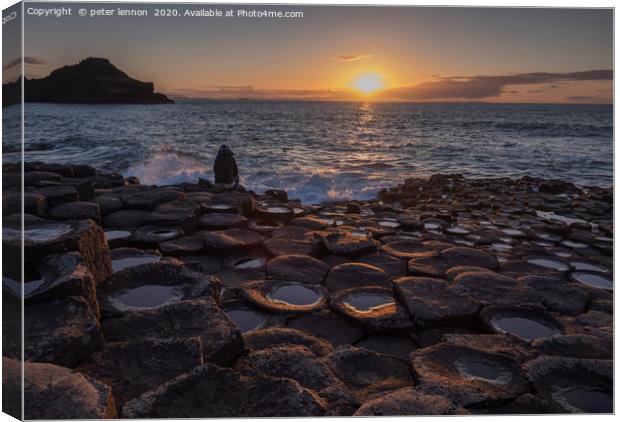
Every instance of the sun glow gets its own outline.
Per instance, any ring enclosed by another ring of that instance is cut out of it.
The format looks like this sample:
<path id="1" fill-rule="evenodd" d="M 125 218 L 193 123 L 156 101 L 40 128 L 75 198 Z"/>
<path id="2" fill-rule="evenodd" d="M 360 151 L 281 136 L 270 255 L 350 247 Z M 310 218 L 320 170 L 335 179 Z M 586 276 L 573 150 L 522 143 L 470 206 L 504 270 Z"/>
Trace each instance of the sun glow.
<path id="1" fill-rule="evenodd" d="M 369 95 L 385 87 L 385 84 L 382 76 L 378 74 L 374 73 L 364 74 L 357 77 L 353 83 L 353 86 L 356 90 L 365 95 Z"/>

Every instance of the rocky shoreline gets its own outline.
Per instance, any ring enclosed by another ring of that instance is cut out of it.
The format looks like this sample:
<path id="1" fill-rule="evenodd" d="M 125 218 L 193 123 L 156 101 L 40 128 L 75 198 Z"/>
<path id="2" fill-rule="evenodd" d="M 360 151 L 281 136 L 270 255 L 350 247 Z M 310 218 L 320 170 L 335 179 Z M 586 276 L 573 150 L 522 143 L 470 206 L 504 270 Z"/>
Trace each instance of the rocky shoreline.
<path id="1" fill-rule="evenodd" d="M 218 193 L 194 183 L 162 187 L 140 185 L 138 180 L 83 165 L 26 163 L 23 178 L 25 189 L 25 415 L 27 419 L 362 415 L 399 415 L 612 412 L 613 274 L 613 189 L 575 186 L 567 182 L 529 178 L 466 179 L 459 175 L 436 174 L 429 179 L 409 179 L 396 188 L 382 191 L 375 201 L 354 201 L 316 206 L 289 200 L 285 191 Z M 20 213 L 21 164 L 3 164 L 3 295 L 5 332 L 12 330 L 10 309 L 19 312 Z M 20 347 L 17 339 L 3 348 L 3 389 L 18 393 Z"/>

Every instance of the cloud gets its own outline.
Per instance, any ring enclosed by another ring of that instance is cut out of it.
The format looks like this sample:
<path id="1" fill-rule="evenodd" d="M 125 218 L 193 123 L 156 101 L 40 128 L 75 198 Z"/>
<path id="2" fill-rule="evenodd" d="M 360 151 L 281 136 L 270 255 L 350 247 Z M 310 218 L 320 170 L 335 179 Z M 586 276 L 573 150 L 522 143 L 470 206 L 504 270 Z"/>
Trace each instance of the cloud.
<path id="1" fill-rule="evenodd" d="M 590 71 L 563 73 L 546 73 L 542 72 L 492 76 L 460 76 L 441 78 L 433 81 L 425 82 L 409 87 L 399 87 L 386 90 L 382 94 L 383 99 L 406 100 L 414 101 L 455 99 L 476 100 L 491 97 L 499 97 L 506 86 L 525 85 L 530 85 L 574 81 L 613 80 L 613 70 L 592 70 Z"/>
<path id="2" fill-rule="evenodd" d="M 47 64 L 47 60 L 38 57 L 30 56 L 24 56 L 24 63 L 28 65 L 42 65 Z M 3 65 L 3 71 L 6 71 L 21 64 L 21 56 L 10 61 Z"/>
<path id="3" fill-rule="evenodd" d="M 364 60 L 368 59 L 372 57 L 372 55 L 365 54 L 367 55 L 347 55 L 339 56 L 335 59 L 340 62 L 348 62 Z"/>
<path id="4" fill-rule="evenodd" d="M 569 96 L 565 98 L 568 100 L 590 100 L 596 98 L 592 96 Z"/>

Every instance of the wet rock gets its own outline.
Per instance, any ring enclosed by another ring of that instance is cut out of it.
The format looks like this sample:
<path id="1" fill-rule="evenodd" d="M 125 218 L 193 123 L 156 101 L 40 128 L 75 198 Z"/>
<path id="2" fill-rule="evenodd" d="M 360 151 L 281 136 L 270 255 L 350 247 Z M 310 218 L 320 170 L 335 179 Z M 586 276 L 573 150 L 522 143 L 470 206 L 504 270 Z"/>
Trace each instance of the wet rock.
<path id="1" fill-rule="evenodd" d="M 426 245 L 420 241 L 410 240 L 400 240 L 385 244 L 380 248 L 385 252 L 397 258 L 410 259 L 426 254 L 433 255 L 440 250 L 429 245 Z"/>
<path id="2" fill-rule="evenodd" d="M 542 307 L 533 305 L 516 305 L 514 306 L 488 306 L 483 309 L 480 314 L 480 319 L 490 331 L 498 333 L 504 333 L 513 335 L 527 341 L 554 336 L 562 333 L 562 327 L 559 321 L 555 318 Z"/>
<path id="3" fill-rule="evenodd" d="M 607 337 L 603 337 L 584 334 L 576 334 L 574 335 L 560 335 L 534 340 L 531 345 L 542 354 L 547 355 L 578 358 L 583 359 L 613 359 L 613 340 L 611 336 Z"/>
<path id="4" fill-rule="evenodd" d="M 336 235 L 334 236 L 330 235 L 323 238 L 323 243 L 327 251 L 332 254 L 350 257 L 358 257 L 377 251 L 377 242 L 373 240 L 349 235 Z"/>
<path id="5" fill-rule="evenodd" d="M 185 199 L 187 195 L 183 192 L 176 189 L 166 188 L 156 188 L 141 192 L 123 195 L 121 197 L 127 209 L 146 210 L 153 210 L 156 206 L 166 202 L 181 200 Z"/>
<path id="6" fill-rule="evenodd" d="M 326 287 L 331 291 L 368 286 L 386 287 L 391 287 L 391 283 L 386 273 L 381 269 L 370 265 L 359 263 L 343 263 L 331 269 L 325 281 Z"/>
<path id="7" fill-rule="evenodd" d="M 165 212 L 153 211 L 145 216 L 142 224 L 149 225 L 171 227 L 179 226 L 185 233 L 193 233 L 197 228 L 197 220 L 195 214 L 191 211 Z"/>
<path id="8" fill-rule="evenodd" d="M 116 407 L 110 387 L 96 379 L 60 366 L 46 363 L 34 363 L 26 362 L 24 366 L 24 382 L 23 386 L 25 418 L 30 420 L 41 419 L 51 420 L 58 419 L 111 419 L 117 417 Z M 22 364 L 18 361 L 3 357 L 3 387 L 5 398 L 13 396 L 10 392 L 21 395 L 21 382 L 18 386 L 14 382 L 22 377 Z M 5 402 L 2 410 L 6 410 L 11 404 Z M 21 414 L 21 410 L 14 409 L 14 413 Z M 18 401 L 12 404 L 18 407 Z"/>
<path id="9" fill-rule="evenodd" d="M 410 261 L 408 266 L 410 274 L 417 275 L 435 277 L 442 277 L 450 268 L 462 266 L 467 266 L 480 267 L 493 270 L 499 267 L 499 263 L 496 257 L 485 252 L 476 249 L 464 247 L 452 247 L 441 251 L 438 256 L 433 256 L 414 258 Z"/>
<path id="10" fill-rule="evenodd" d="M 204 245 L 207 250 L 216 252 L 225 253 L 229 252 L 232 250 L 246 250 L 259 246 L 263 240 L 263 237 L 254 232 L 243 229 L 230 229 L 222 231 L 215 231 L 211 232 L 205 231 L 198 233 L 204 238 Z"/>
<path id="11" fill-rule="evenodd" d="M 530 360 L 536 356 L 536 351 L 532 350 L 529 343 L 521 338 L 506 334 L 487 334 L 481 335 L 480 333 L 472 334 L 467 334 L 449 333 L 443 335 L 442 340 L 448 343 L 465 347 L 481 350 L 486 352 L 506 355 L 520 362 L 524 362 Z"/>
<path id="12" fill-rule="evenodd" d="M 268 277 L 277 279 L 294 281 L 306 284 L 322 284 L 323 281 L 329 270 L 329 268 L 326 264 L 319 260 L 306 255 L 282 255 L 268 261 L 266 267 Z"/>
<path id="13" fill-rule="evenodd" d="M 454 288 L 468 295 L 484 305 L 489 304 L 507 304 L 536 303 L 540 302 L 540 295 L 528 286 L 518 283 L 515 279 L 494 273 L 486 272 L 469 272 L 463 273 L 456 277 L 453 282 Z"/>
<path id="14" fill-rule="evenodd" d="M 601 328 L 602 327 L 613 327 L 613 316 L 609 313 L 598 311 L 592 310 L 579 316 L 574 320 L 578 323 L 585 326 L 589 326 Z"/>
<path id="15" fill-rule="evenodd" d="M 119 211 L 123 209 L 123 204 L 119 196 L 113 195 L 100 195 L 93 199 L 92 198 L 92 202 L 98 205 L 100 210 L 100 214 L 103 216 Z"/>
<path id="16" fill-rule="evenodd" d="M 281 229 L 285 227 L 284 223 L 280 221 L 273 221 L 261 219 L 253 219 L 249 221 L 248 226 L 249 229 L 261 233 L 270 233 L 277 230 Z"/>
<path id="17" fill-rule="evenodd" d="M 146 225 L 140 227 L 134 231 L 129 241 L 132 246 L 144 249 L 155 249 L 159 243 L 178 238 L 184 234 L 183 230 L 179 227 L 165 227 Z"/>
<path id="18" fill-rule="evenodd" d="M 187 200 L 182 200 L 167 202 L 161 204 L 156 207 L 154 211 L 157 213 L 166 214 L 180 214 L 185 215 L 190 214 L 196 217 L 202 216 L 203 211 L 199 201 L 195 201 L 188 196 Z"/>
<path id="19" fill-rule="evenodd" d="M 53 207 L 62 203 L 78 201 L 80 200 L 77 190 L 73 187 L 69 186 L 62 186 L 53 186 L 38 188 L 33 192 L 35 193 L 44 196 L 49 207 Z"/>
<path id="20" fill-rule="evenodd" d="M 213 208 L 218 209 L 217 205 L 228 205 L 233 207 L 234 211 L 247 217 L 251 216 L 256 206 L 256 202 L 253 196 L 247 193 L 239 192 L 229 192 L 218 194 L 213 196 L 209 204 Z"/>
<path id="21" fill-rule="evenodd" d="M 240 292 L 238 289 L 226 289 L 221 299 L 222 303 L 221 307 L 227 316 L 240 331 L 244 334 L 257 330 L 265 328 L 278 327 L 283 327 L 286 321 L 286 317 L 281 315 L 269 314 L 261 311 L 239 300 Z M 234 297 L 228 298 L 229 294 Z"/>
<path id="22" fill-rule="evenodd" d="M 291 319 L 287 323 L 287 327 L 297 329 L 327 340 L 335 346 L 346 344 L 352 344 L 363 337 L 363 331 L 350 323 L 342 317 L 330 310 L 322 310 L 306 315 Z"/>
<path id="23" fill-rule="evenodd" d="M 584 271 L 575 271 L 570 274 L 570 279 L 580 284 L 594 289 L 605 290 L 609 291 L 613 290 L 613 279 L 609 276 L 598 272 Z"/>
<path id="24" fill-rule="evenodd" d="M 265 241 L 263 244 L 265 248 L 271 256 L 292 255 L 303 255 L 316 256 L 318 255 L 319 247 L 316 243 L 308 240 L 300 240 L 284 238 L 272 238 Z"/>
<path id="25" fill-rule="evenodd" d="M 111 251 L 111 257 L 112 269 L 114 273 L 122 270 L 126 268 L 132 267 L 148 263 L 157 262 L 161 259 L 160 255 L 152 251 L 143 251 L 133 248 L 119 248 Z"/>
<path id="26" fill-rule="evenodd" d="M 533 388 L 536 392 L 537 396 L 553 402 L 562 408 L 564 412 L 577 413 L 613 413 L 613 372 L 611 360 L 579 359 L 559 357 L 542 356 L 526 364 L 525 368 L 528 380 L 532 383 Z M 548 380 L 553 380 L 552 384 Z"/>
<path id="27" fill-rule="evenodd" d="M 413 328 L 413 323 L 404 307 L 395 301 L 392 289 L 380 287 L 363 287 L 359 288 L 341 290 L 333 296 L 329 306 L 331 307 L 353 323 L 360 325 L 370 332 L 393 333 L 399 333 L 406 332 Z"/>
<path id="28" fill-rule="evenodd" d="M 26 282 L 24 286 L 24 300 L 29 303 L 62 298 L 68 296 L 81 296 L 86 302 L 97 319 L 99 315 L 99 307 L 96 297 L 96 283 L 80 254 L 73 252 L 65 254 L 51 255 L 38 262 L 26 275 Z M 17 285 L 17 296 L 20 297 L 19 285 Z"/>
<path id="29" fill-rule="evenodd" d="M 43 219 L 32 215 L 24 214 L 24 220 L 23 245 L 25 262 L 29 263 L 51 254 L 73 251 L 80 252 L 87 266 L 97 281 L 100 282 L 111 273 L 109 250 L 102 229 L 91 220 L 81 220 L 55 221 Z M 6 263 L 21 263 L 22 243 L 21 216 L 15 215 L 3 219 L 3 257 Z"/>
<path id="30" fill-rule="evenodd" d="M 222 270 L 214 274 L 219 279 L 222 286 L 227 289 L 245 289 L 246 283 L 261 281 L 265 280 L 265 272 L 263 268 L 257 269 L 253 269 L 244 269 L 236 270 L 238 269 Z"/>
<path id="31" fill-rule="evenodd" d="M 270 312 L 275 313 L 298 314 L 309 313 L 326 306 L 326 298 L 322 288 L 314 285 L 307 284 L 290 281 L 269 279 L 268 280 L 251 283 L 244 286 L 242 293 L 245 299 L 260 309 Z"/>
<path id="32" fill-rule="evenodd" d="M 123 210 L 119 211 L 113 212 L 103 217 L 103 227 L 121 229 L 133 229 L 143 224 L 143 223 L 148 212 L 139 210 Z"/>
<path id="33" fill-rule="evenodd" d="M 203 215 L 199 218 L 198 223 L 199 227 L 212 230 L 235 228 L 245 228 L 249 221 L 242 215 L 230 213 L 219 213 L 215 212 Z"/>
<path id="34" fill-rule="evenodd" d="M 408 336 L 371 335 L 356 343 L 355 346 L 371 350 L 378 353 L 390 355 L 398 357 L 402 359 L 408 360 L 411 353 L 419 348 L 418 346 L 412 338 Z"/>
<path id="35" fill-rule="evenodd" d="M 24 185 L 29 186 L 34 185 L 38 182 L 43 181 L 54 181 L 58 182 L 62 179 L 62 175 L 55 172 L 45 171 L 26 171 L 23 176 Z"/>
<path id="36" fill-rule="evenodd" d="M 129 267 L 114 273 L 102 284 L 98 288 L 97 292 L 101 310 L 103 317 L 111 317 L 145 309 L 155 308 L 180 301 L 210 297 L 216 300 L 219 296 L 219 282 L 214 276 L 208 276 L 190 271 L 177 262 L 153 262 Z"/>
<path id="37" fill-rule="evenodd" d="M 312 335 L 302 331 L 290 328 L 280 327 L 272 327 L 251 331 L 244 335 L 244 342 L 246 347 L 253 350 L 260 350 L 267 349 L 273 346 L 288 344 L 293 345 L 300 345 L 304 346 L 314 354 L 320 357 L 325 356 L 333 350 L 331 343 Z"/>
<path id="38" fill-rule="evenodd" d="M 183 255 L 178 257 L 179 260 L 184 263 L 185 266 L 192 271 L 193 271 L 205 274 L 214 274 L 221 270 L 222 266 L 221 257 L 218 255 L 202 255 L 197 256 L 191 255 Z"/>
<path id="39" fill-rule="evenodd" d="M 440 344 L 419 350 L 412 354 L 412 366 L 419 384 L 419 388 L 427 393 L 445 396 L 454 402 L 463 406 L 480 406 L 503 402 L 529 392 L 528 384 L 518 362 L 506 355 L 487 352 L 479 349 L 450 344 Z"/>
<path id="40" fill-rule="evenodd" d="M 109 229 L 104 231 L 104 235 L 106 239 L 108 246 L 110 249 L 126 247 L 133 232 L 126 230 L 111 230 Z"/>
<path id="41" fill-rule="evenodd" d="M 34 193 L 27 193 L 27 192 L 22 195 L 21 193 L 5 195 L 3 198 L 3 215 L 8 216 L 12 214 L 18 214 L 22 212 L 22 202 L 24 209 L 24 213 L 40 216 L 44 216 L 47 210 L 47 205 L 46 198 L 42 195 Z"/>
<path id="42" fill-rule="evenodd" d="M 94 354 L 89 361 L 79 367 L 79 371 L 99 380 L 112 387 L 118 406 L 122 406 L 124 402 L 131 400 L 146 392 L 155 386 L 160 385 L 175 377 L 203 364 L 203 354 L 201 342 L 199 336 L 182 339 L 141 340 L 134 341 L 109 343 L 100 351 Z"/>
<path id="43" fill-rule="evenodd" d="M 260 201 L 257 205 L 254 211 L 254 215 L 258 218 L 262 220 L 273 221 L 288 221 L 294 217 L 294 212 L 293 208 L 287 204 L 275 201 Z"/>
<path id="44" fill-rule="evenodd" d="M 403 276 L 407 274 L 407 263 L 406 261 L 392 256 L 383 252 L 376 252 L 358 258 L 357 262 L 373 266 L 383 270 L 389 278 Z"/>
<path id="45" fill-rule="evenodd" d="M 24 356 L 26 360 L 34 362 L 46 362 L 68 367 L 74 367 L 83 361 L 104 344 L 100 326 L 95 315 L 84 298 L 75 296 L 30 304 L 24 308 Z"/>
<path id="46" fill-rule="evenodd" d="M 577 315 L 583 313 L 588 305 L 590 297 L 587 291 L 580 286 L 573 283 L 567 283 L 562 277 L 544 276 L 540 276 L 535 275 L 517 278 L 517 283 L 528 286 L 537 292 L 541 297 L 543 305 L 552 311 L 570 315 Z"/>
<path id="47" fill-rule="evenodd" d="M 185 301 L 150 309 L 126 313 L 122 316 L 101 321 L 107 342 L 118 342 L 135 341 L 139 339 L 152 339 L 183 338 L 200 336 L 205 360 L 222 365 L 227 365 L 234 361 L 243 351 L 242 338 L 240 331 L 217 305 L 213 299 L 206 298 L 189 301 Z"/>
<path id="48" fill-rule="evenodd" d="M 244 376 L 231 369 L 205 364 L 125 404 L 121 412 L 122 418 L 180 418 L 189 417 L 198 418 L 221 417 L 279 417 L 320 416 L 325 414 L 325 408 L 319 398 L 293 380 L 256 375 L 251 377 Z"/>
<path id="49" fill-rule="evenodd" d="M 198 255 L 202 253 L 204 249 L 204 237 L 200 235 L 192 235 L 190 236 L 183 236 L 170 240 L 159 243 L 159 248 L 163 254 L 171 256 L 194 255 Z"/>
<path id="50" fill-rule="evenodd" d="M 421 277 L 403 277 L 395 280 L 394 285 L 396 294 L 405 305 L 417 324 L 424 326 L 440 324 L 473 325 L 475 319 L 480 308 L 480 304 L 468 295 L 453 287 L 445 280 Z"/>
<path id="51" fill-rule="evenodd" d="M 312 216 L 300 217 L 296 218 L 290 221 L 289 224 L 290 226 L 306 228 L 312 230 L 324 230 L 328 228 L 329 224 L 325 221 L 315 216 L 311 215 Z"/>
<path id="52" fill-rule="evenodd" d="M 479 267 L 467 266 L 456 266 L 458 267 L 453 267 L 446 271 L 445 276 L 446 280 L 452 281 L 461 274 L 471 272 L 484 272 L 495 273 L 491 270 Z"/>
<path id="53" fill-rule="evenodd" d="M 351 415 L 357 407 L 357 403 L 352 395 L 326 364 L 304 346 L 287 344 L 275 346 L 251 352 L 244 356 L 237 362 L 236 369 L 242 373 L 249 376 L 257 374 L 274 377 L 292 379 L 298 382 L 301 386 L 317 393 L 324 401 L 328 414 L 335 415 Z"/>
<path id="54" fill-rule="evenodd" d="M 366 402 L 355 412 L 354 416 L 385 416 L 444 415 L 467 414 L 468 412 L 460 406 L 456 405 L 444 396 L 427 394 L 415 388 L 409 387 L 389 392 L 379 397 Z"/>
<path id="55" fill-rule="evenodd" d="M 391 356 L 377 353 L 367 349 L 348 346 L 342 346 L 323 359 L 332 371 L 352 392 L 358 401 L 362 402 L 381 395 L 388 391 L 413 386 L 414 382 L 410 372 L 407 361 Z"/>

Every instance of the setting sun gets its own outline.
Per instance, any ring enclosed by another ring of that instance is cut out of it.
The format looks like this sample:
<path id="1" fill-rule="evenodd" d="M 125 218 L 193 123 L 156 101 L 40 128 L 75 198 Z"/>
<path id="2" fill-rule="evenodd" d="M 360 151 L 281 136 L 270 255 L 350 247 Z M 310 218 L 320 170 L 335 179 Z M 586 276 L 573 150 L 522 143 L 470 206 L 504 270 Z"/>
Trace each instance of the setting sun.
<path id="1" fill-rule="evenodd" d="M 385 86 L 382 76 L 378 74 L 372 73 L 364 74 L 360 76 L 354 81 L 353 86 L 354 88 L 364 94 L 368 95 L 373 93 L 381 89 Z"/>

